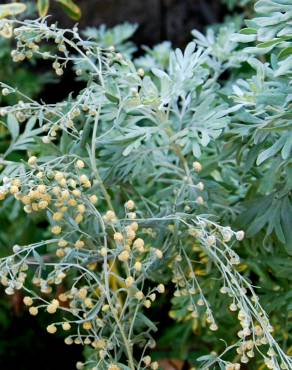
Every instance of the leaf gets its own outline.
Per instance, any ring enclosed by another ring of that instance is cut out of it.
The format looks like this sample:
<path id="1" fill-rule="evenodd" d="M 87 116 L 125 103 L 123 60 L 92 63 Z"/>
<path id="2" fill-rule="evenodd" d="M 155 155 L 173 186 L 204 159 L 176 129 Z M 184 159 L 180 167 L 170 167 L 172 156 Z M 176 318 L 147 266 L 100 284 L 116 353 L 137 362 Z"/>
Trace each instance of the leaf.
<path id="1" fill-rule="evenodd" d="M 45 269 L 45 267 L 43 259 L 38 252 L 34 249 L 33 250 L 33 254 L 34 258 L 39 265 L 42 269 Z"/>
<path id="2" fill-rule="evenodd" d="M 292 54 L 285 59 L 280 62 L 279 61 L 279 66 L 278 70 L 276 70 L 274 74 L 276 78 L 277 77 L 282 76 L 287 74 L 287 73 L 291 72 L 292 68 Z"/>
<path id="3" fill-rule="evenodd" d="M 26 9 L 27 8 L 25 4 L 21 3 L 12 3 L 10 4 L 0 5 L 0 19 L 5 18 L 9 16 L 13 16 L 24 12 Z"/>
<path id="4" fill-rule="evenodd" d="M 70 148 L 72 145 L 72 141 L 69 134 L 65 131 L 63 131 L 60 142 L 60 149 L 63 154 L 70 152 Z"/>
<path id="5" fill-rule="evenodd" d="M 119 98 L 118 98 L 115 96 L 107 92 L 105 92 L 105 95 L 110 102 L 115 103 L 119 103 Z"/>
<path id="6" fill-rule="evenodd" d="M 292 226 L 291 228 L 292 222 L 292 207 L 288 197 L 287 197 L 285 201 L 283 201 L 281 211 L 281 223 L 283 230 L 283 232 L 285 236 L 286 242 L 285 246 L 289 254 L 292 254 Z"/>
<path id="7" fill-rule="evenodd" d="M 244 28 L 238 33 L 246 35 L 257 34 L 257 30 L 254 28 Z"/>
<path id="8" fill-rule="evenodd" d="M 292 47 L 288 47 L 283 49 L 279 52 L 278 57 L 279 58 L 277 59 L 282 60 L 291 55 L 292 53 Z"/>
<path id="9" fill-rule="evenodd" d="M 292 150 L 292 134 L 291 134 L 287 136 L 286 141 L 283 147 L 281 152 L 282 158 L 286 160 L 287 159 L 289 158 L 291 150 Z"/>
<path id="10" fill-rule="evenodd" d="M 13 114 L 8 114 L 7 122 L 7 126 L 11 134 L 13 141 L 15 141 L 19 134 L 19 124 L 17 120 Z"/>
<path id="11" fill-rule="evenodd" d="M 157 329 L 156 325 L 143 314 L 144 313 L 139 312 L 137 315 L 137 319 L 141 321 L 142 321 L 145 326 L 153 331 L 157 331 Z"/>
<path id="12" fill-rule="evenodd" d="M 36 124 L 36 120 L 37 120 L 36 116 L 31 116 L 27 122 L 25 126 L 24 134 L 29 134 L 35 125 Z"/>
<path id="13" fill-rule="evenodd" d="M 262 48 L 268 48 L 272 46 L 274 46 L 280 43 L 281 41 L 281 39 L 272 39 L 274 40 L 265 41 L 267 42 L 262 42 L 257 45 L 257 47 Z"/>
<path id="14" fill-rule="evenodd" d="M 49 8 L 49 0 L 38 0 L 37 3 L 37 7 L 39 15 L 42 17 L 46 16 L 48 12 Z"/>
<path id="15" fill-rule="evenodd" d="M 279 152 L 283 146 L 286 141 L 286 137 L 284 136 L 282 136 L 279 140 L 275 142 L 272 146 L 264 151 L 258 156 L 256 164 L 259 165 L 265 161 Z"/>
<path id="16" fill-rule="evenodd" d="M 60 3 L 67 15 L 71 18 L 75 20 L 79 20 L 81 16 L 81 9 L 71 0 L 55 0 L 59 3 Z"/>

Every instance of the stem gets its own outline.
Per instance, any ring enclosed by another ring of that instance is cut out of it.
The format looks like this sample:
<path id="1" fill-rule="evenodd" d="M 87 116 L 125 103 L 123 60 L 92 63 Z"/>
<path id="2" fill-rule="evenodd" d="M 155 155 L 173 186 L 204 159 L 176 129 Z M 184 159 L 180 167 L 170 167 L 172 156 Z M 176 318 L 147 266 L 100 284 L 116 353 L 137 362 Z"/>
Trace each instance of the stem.
<path id="1" fill-rule="evenodd" d="M 113 306 L 109 292 L 110 292 L 109 281 L 108 277 L 109 275 L 107 263 L 107 258 L 105 255 L 104 259 L 104 263 L 105 285 L 105 292 L 107 300 L 111 310 L 111 312 L 118 327 L 122 337 L 125 346 L 126 352 L 128 358 L 129 366 L 131 370 L 135 370 L 134 360 L 133 357 L 132 350 L 127 339 L 124 329 L 116 313 L 116 311 L 114 307 Z"/>
<path id="2" fill-rule="evenodd" d="M 114 210 L 112 205 L 111 198 L 104 185 L 97 168 L 95 152 L 96 152 L 96 136 L 99 118 L 100 112 L 100 108 L 99 106 L 95 119 L 93 129 L 91 144 L 91 153 L 90 158 L 91 156 L 91 163 L 93 172 L 95 176 L 98 181 L 99 185 L 104 196 L 109 209 Z"/>

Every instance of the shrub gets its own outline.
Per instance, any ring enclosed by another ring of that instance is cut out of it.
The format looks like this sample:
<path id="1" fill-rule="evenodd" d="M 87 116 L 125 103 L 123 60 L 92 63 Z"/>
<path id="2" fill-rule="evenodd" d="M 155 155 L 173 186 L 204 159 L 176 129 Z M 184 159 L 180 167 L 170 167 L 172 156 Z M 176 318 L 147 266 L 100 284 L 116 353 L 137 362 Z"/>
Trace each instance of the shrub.
<path id="1" fill-rule="evenodd" d="M 22 204 L 29 218 L 44 216 L 50 226 L 42 239 L 28 245 L 13 245 L 13 254 L 0 260 L 1 282 L 9 296 L 22 288 L 25 293 L 24 302 L 33 316 L 44 308 L 50 315 L 62 311 L 63 319 L 48 326 L 47 331 L 52 334 L 62 330 L 69 333 L 65 343 L 89 346 L 86 363 L 77 363 L 77 369 L 158 369 L 158 363 L 151 358 L 156 342 L 158 328 L 151 316 L 151 309 L 164 293 L 172 302 L 171 317 L 179 322 L 200 326 L 211 342 L 219 342 L 214 333 L 223 326 L 224 318 L 236 314 L 239 323 L 229 325 L 232 334 L 221 353 L 199 357 L 201 368 L 239 369 L 241 365 L 262 358 L 269 369 L 290 369 L 292 362 L 273 335 L 273 327 L 260 301 L 245 262 L 241 262 L 239 255 L 252 255 L 253 249 L 264 256 L 261 237 L 272 252 L 279 246 L 281 253 L 290 253 L 291 189 L 291 165 L 289 157 L 292 145 L 289 122 L 290 96 L 290 28 L 286 25 L 292 10 L 288 0 L 257 1 L 256 10 L 267 15 L 248 21 L 248 27 L 236 33 L 236 25 L 225 24 L 217 33 L 210 29 L 205 36 L 193 30 L 194 39 L 184 51 L 171 49 L 170 43 L 162 43 L 135 61 L 131 56 L 132 44 L 122 45 L 123 52 L 102 43 L 102 33 L 89 33 L 91 38 L 83 39 L 77 28 L 62 30 L 45 19 L 22 21 L 5 19 L 1 21 L 1 34 L 16 36 L 16 48 L 11 54 L 14 61 L 18 62 L 36 55 L 50 61 L 57 76 L 61 76 L 71 63 L 79 79 L 85 82 L 84 88 L 69 95 L 68 99 L 53 105 L 35 101 L 10 85 L 2 83 L 2 94 L 19 96 L 17 104 L 1 108 L 1 114 L 11 134 L 11 142 L 4 156 L 0 197 L 7 202 L 13 197 Z M 11 161 L 12 152 L 27 152 L 26 161 Z M 244 232 L 228 225 L 248 223 L 246 240 Z M 238 42 L 256 42 L 247 48 Z M 47 44 L 55 44 L 55 48 L 46 48 Z M 60 293 L 59 285 L 66 289 Z M 228 72 L 229 79 L 222 78 Z"/>

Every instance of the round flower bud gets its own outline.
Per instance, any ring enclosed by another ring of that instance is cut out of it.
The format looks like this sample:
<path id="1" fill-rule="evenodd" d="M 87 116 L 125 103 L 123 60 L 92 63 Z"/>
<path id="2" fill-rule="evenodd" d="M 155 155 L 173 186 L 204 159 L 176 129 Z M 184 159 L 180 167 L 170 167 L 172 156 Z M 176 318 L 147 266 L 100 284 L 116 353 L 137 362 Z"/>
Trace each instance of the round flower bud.
<path id="1" fill-rule="evenodd" d="M 23 303 L 27 306 L 32 306 L 33 302 L 32 298 L 28 296 L 25 296 L 23 299 Z"/>
<path id="2" fill-rule="evenodd" d="M 204 189 L 204 183 L 203 182 L 199 182 L 197 185 L 197 188 L 201 191 L 205 190 Z"/>
<path id="3" fill-rule="evenodd" d="M 88 291 L 86 287 L 82 287 L 79 291 L 78 294 L 79 298 L 84 300 L 87 296 L 88 292 Z"/>
<path id="4" fill-rule="evenodd" d="M 156 298 L 156 294 L 154 293 L 152 293 L 149 297 L 152 302 L 154 302 Z"/>
<path id="5" fill-rule="evenodd" d="M 203 197 L 199 196 L 196 198 L 196 203 L 200 205 L 203 205 L 204 203 L 204 201 Z"/>
<path id="6" fill-rule="evenodd" d="M 145 72 L 143 68 L 139 68 L 137 71 L 137 72 L 140 77 L 144 77 L 145 73 Z"/>
<path id="7" fill-rule="evenodd" d="M 202 166 L 200 162 L 195 161 L 195 163 L 194 161 L 192 165 L 194 170 L 194 171 L 198 173 L 199 172 L 202 170 Z"/>
<path id="8" fill-rule="evenodd" d="M 19 190 L 18 186 L 12 185 L 10 188 L 10 192 L 13 196 L 14 195 L 19 192 Z"/>
<path id="9" fill-rule="evenodd" d="M 205 303 L 203 299 L 200 298 L 197 302 L 198 306 L 204 306 Z"/>
<path id="10" fill-rule="evenodd" d="M 96 195 L 91 195 L 89 198 L 89 199 L 92 204 L 96 204 L 98 200 L 98 199 Z"/>
<path id="11" fill-rule="evenodd" d="M 142 360 L 145 365 L 148 366 L 150 365 L 151 361 L 151 357 L 149 356 L 145 356 Z"/>
<path id="12" fill-rule="evenodd" d="M 57 68 L 55 71 L 58 76 L 62 76 L 64 72 L 62 68 Z"/>
<path id="13" fill-rule="evenodd" d="M 21 247 L 18 245 L 14 245 L 12 249 L 14 253 L 17 253 L 21 251 Z"/>
<path id="14" fill-rule="evenodd" d="M 136 263 L 135 261 L 134 268 L 135 270 L 139 272 L 142 270 L 142 266 L 141 262 L 137 261 Z"/>
<path id="15" fill-rule="evenodd" d="M 57 226 L 53 226 L 51 229 L 51 232 L 56 235 L 60 234 L 62 230 L 62 228 L 60 226 L 56 225 Z"/>
<path id="16" fill-rule="evenodd" d="M 125 284 L 127 288 L 128 286 L 128 288 L 132 286 L 134 282 L 134 278 L 131 276 L 127 277 L 125 280 Z"/>
<path id="17" fill-rule="evenodd" d="M 33 306 L 29 308 L 29 312 L 32 316 L 36 316 L 38 313 L 38 308 Z"/>
<path id="18" fill-rule="evenodd" d="M 229 307 L 230 311 L 234 312 L 237 311 L 238 308 L 236 304 L 234 303 L 232 303 Z"/>
<path id="19" fill-rule="evenodd" d="M 137 216 L 135 212 L 129 212 L 127 215 L 129 219 L 133 220 L 136 219 Z"/>
<path id="20" fill-rule="evenodd" d="M 137 291 L 135 295 L 136 299 L 141 300 L 144 298 L 144 293 L 142 291 L 138 291 L 138 293 Z"/>
<path id="21" fill-rule="evenodd" d="M 216 241 L 216 239 L 214 235 L 209 235 L 206 240 L 207 245 L 210 246 L 214 245 Z"/>
<path id="22" fill-rule="evenodd" d="M 82 323 L 84 324 L 82 325 L 84 330 L 88 330 L 92 329 L 92 326 L 91 322 L 87 321 L 89 322 Z"/>
<path id="23" fill-rule="evenodd" d="M 14 289 L 10 286 L 9 286 L 5 289 L 5 293 L 8 295 L 13 295 L 15 293 Z"/>
<path id="24" fill-rule="evenodd" d="M 130 256 L 129 252 L 126 250 L 123 251 L 119 254 L 118 259 L 123 262 L 127 262 Z"/>
<path id="25" fill-rule="evenodd" d="M 159 367 L 158 361 L 157 363 L 156 361 L 151 364 L 151 369 L 153 370 L 157 370 Z"/>
<path id="26" fill-rule="evenodd" d="M 86 209 L 84 204 L 79 204 L 77 207 L 78 211 L 81 213 L 85 213 Z"/>
<path id="27" fill-rule="evenodd" d="M 106 221 L 111 222 L 112 222 L 116 220 L 116 216 L 114 211 L 108 210 L 110 211 L 107 211 L 104 217 Z"/>
<path id="28" fill-rule="evenodd" d="M 66 337 L 64 341 L 66 345 L 70 345 L 73 344 L 73 339 L 71 337 L 67 337 L 67 339 Z"/>
<path id="29" fill-rule="evenodd" d="M 63 213 L 61 212 L 56 212 L 52 215 L 54 216 L 52 217 L 54 221 L 58 221 L 62 220 L 63 216 Z"/>
<path id="30" fill-rule="evenodd" d="M 5 96 L 9 95 L 10 94 L 10 90 L 7 88 L 3 88 L 2 91 L 2 95 Z"/>
<path id="31" fill-rule="evenodd" d="M 71 328 L 71 327 L 70 323 L 66 322 L 65 321 L 62 325 L 63 330 L 66 331 L 70 330 Z"/>
<path id="32" fill-rule="evenodd" d="M 134 201 L 130 200 L 125 203 L 125 207 L 129 210 L 133 210 L 135 207 L 135 205 Z"/>
<path id="33" fill-rule="evenodd" d="M 28 160 L 28 165 L 31 166 L 35 166 L 37 162 L 37 157 L 35 156 L 31 156 Z"/>
<path id="34" fill-rule="evenodd" d="M 157 287 L 157 291 L 160 293 L 164 293 L 165 291 L 165 286 L 163 284 L 159 284 Z"/>
<path id="35" fill-rule="evenodd" d="M 115 233 L 114 234 L 114 240 L 118 242 L 122 242 L 123 240 L 123 235 L 121 233 L 117 232 Z"/>
<path id="36" fill-rule="evenodd" d="M 163 254 L 161 250 L 157 249 L 155 249 L 155 254 L 157 258 L 162 259 L 163 258 Z"/>
<path id="37" fill-rule="evenodd" d="M 47 326 L 47 332 L 51 334 L 53 334 L 57 332 L 57 329 L 55 325 L 54 324 L 50 324 L 52 325 Z"/>
<path id="38" fill-rule="evenodd" d="M 146 308 L 150 308 L 151 306 L 151 301 L 149 300 L 145 300 L 143 304 Z"/>
<path id="39" fill-rule="evenodd" d="M 76 369 L 78 370 L 82 370 L 84 368 L 84 364 L 81 362 L 77 362 L 76 365 Z"/>
<path id="40" fill-rule="evenodd" d="M 74 244 L 77 249 L 79 249 L 83 248 L 85 244 L 84 241 L 80 240 L 79 240 L 74 243 L 76 244 Z"/>
<path id="41" fill-rule="evenodd" d="M 133 247 L 137 249 L 139 252 L 143 252 L 144 250 L 144 240 L 140 238 L 139 238 L 135 240 L 133 244 Z"/>
<path id="42" fill-rule="evenodd" d="M 48 136 L 43 136 L 42 138 L 42 142 L 45 144 L 49 144 L 51 142 L 51 138 Z"/>
<path id="43" fill-rule="evenodd" d="M 218 327 L 216 323 L 212 323 L 210 326 L 210 330 L 213 331 L 217 331 L 218 329 Z"/>
<path id="44" fill-rule="evenodd" d="M 58 243 L 58 246 L 61 247 L 66 247 L 68 244 L 69 243 L 65 240 L 64 239 L 60 239 Z"/>
<path id="45" fill-rule="evenodd" d="M 241 231 L 236 232 L 236 238 L 238 241 L 242 241 L 243 240 L 245 235 L 244 231 L 240 230 Z"/>
<path id="46" fill-rule="evenodd" d="M 107 248 L 106 247 L 102 247 L 100 251 L 101 256 L 105 257 L 107 254 Z"/>
<path id="47" fill-rule="evenodd" d="M 137 222 L 132 222 L 129 226 L 129 228 L 133 230 L 135 232 L 138 230 L 139 226 Z"/>
<path id="48" fill-rule="evenodd" d="M 82 175 L 81 175 L 79 179 L 81 183 L 87 183 L 85 182 L 89 181 L 88 177 L 84 174 Z"/>
<path id="49" fill-rule="evenodd" d="M 118 366 L 114 364 L 110 364 L 108 368 L 108 370 L 120 370 L 122 369 Z"/>

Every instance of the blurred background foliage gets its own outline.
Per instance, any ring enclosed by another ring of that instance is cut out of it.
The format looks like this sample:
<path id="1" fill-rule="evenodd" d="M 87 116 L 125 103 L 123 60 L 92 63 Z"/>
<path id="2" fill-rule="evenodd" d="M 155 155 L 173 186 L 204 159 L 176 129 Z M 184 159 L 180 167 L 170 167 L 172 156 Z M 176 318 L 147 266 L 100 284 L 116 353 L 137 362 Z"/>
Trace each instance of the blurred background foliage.
<path id="1" fill-rule="evenodd" d="M 119 51 L 134 58 L 136 65 L 149 72 L 153 67 L 166 68 L 171 47 L 183 47 L 193 38 L 211 47 L 217 58 L 226 64 L 226 69 L 221 77 L 226 90 L 230 89 L 230 81 L 234 81 L 237 76 L 251 76 L 253 69 L 248 63 L 238 63 L 238 54 L 233 53 L 234 42 L 228 38 L 242 27 L 244 19 L 254 17 L 253 0 L 153 0 L 144 1 L 138 0 L 82 0 L 74 2 L 70 0 L 40 0 L 25 2 L 28 8 L 22 17 L 34 16 L 48 13 L 64 27 L 70 27 L 78 20 L 85 36 L 96 40 L 106 47 L 113 45 Z M 50 369 L 54 368 L 73 369 L 81 349 L 64 346 L 62 338 L 52 337 L 43 330 L 47 319 L 41 315 L 37 319 L 28 317 L 21 304 L 22 297 L 20 293 L 9 300 L 0 290 L 0 368 L 7 370 Z M 279 243 L 277 235 L 271 231 L 267 234 L 268 223 L 249 231 L 252 238 L 245 240 L 240 254 L 243 260 L 242 269 L 250 278 L 254 284 L 262 287 L 259 293 L 264 306 L 270 315 L 275 328 L 286 328 L 277 335 L 285 349 L 291 352 L 291 321 L 287 313 L 292 309 L 291 274 L 291 254 L 284 243 Z M 198 323 L 185 320 L 186 310 L 183 299 L 174 299 L 169 303 L 166 295 L 152 311 L 153 321 L 160 321 L 160 335 L 154 357 L 162 359 L 174 359 L 178 370 L 195 358 L 212 350 L 222 350 L 224 344 L 220 338 L 230 341 L 236 330 L 232 316 L 228 314 L 218 298 L 216 286 L 216 280 L 206 286 L 206 291 L 222 325 L 220 330 L 210 338 L 205 329 Z M 245 229 L 255 216 L 252 212 L 253 205 L 268 218 L 266 198 L 261 204 L 259 200 L 271 189 L 272 177 L 263 169 L 250 175 L 230 166 L 218 169 L 218 153 L 208 158 L 202 174 L 209 187 L 214 187 L 214 199 L 210 194 L 210 201 L 216 204 L 226 204 L 226 214 L 223 223 L 233 222 L 234 226 Z M 63 99 L 70 92 L 83 86 L 83 80 L 73 81 L 73 72 L 66 71 L 58 88 L 46 62 L 33 59 L 19 67 L 11 62 L 10 53 L 13 41 L 0 39 L 0 80 L 19 87 L 26 95 L 49 102 Z M 28 218 L 13 199 L 8 199 L 0 205 L 0 255 L 6 255 L 8 248 L 17 243 L 21 244 L 30 243 L 45 237 L 47 224 L 40 216 Z M 4 126 L 0 124 L 0 167 L 2 154 L 8 149 L 10 137 Z M 198 251 L 198 259 L 206 266 L 197 272 L 208 276 L 208 260 Z M 255 151 L 242 159 L 253 164 L 259 153 Z M 15 103 L 12 96 L 0 97 L 0 105 Z M 238 208 L 235 213 L 242 217 L 234 217 L 228 213 L 233 202 Z M 222 151 L 220 159 L 224 161 L 232 149 L 226 147 Z M 194 29 L 207 33 L 206 40 L 201 39 Z M 244 188 L 252 181 L 253 185 L 247 194 Z M 22 152 L 12 153 L 21 160 Z M 164 369 L 171 369 L 169 362 L 165 362 Z M 241 143 L 237 141 L 238 151 L 240 156 Z M 35 361 L 36 357 L 46 359 L 41 362 Z M 227 197 L 232 203 L 226 203 Z M 173 325 L 173 318 L 178 322 Z"/>

